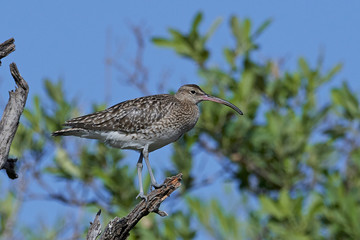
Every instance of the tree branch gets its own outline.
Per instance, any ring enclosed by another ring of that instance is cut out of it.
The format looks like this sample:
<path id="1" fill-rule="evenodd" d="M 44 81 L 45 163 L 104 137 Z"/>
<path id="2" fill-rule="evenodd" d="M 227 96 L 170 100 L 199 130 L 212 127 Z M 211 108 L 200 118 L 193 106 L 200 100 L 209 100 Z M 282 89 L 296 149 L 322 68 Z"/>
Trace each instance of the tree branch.
<path id="1" fill-rule="evenodd" d="M 99 210 L 96 215 L 93 223 L 90 222 L 90 226 L 89 230 L 87 234 L 86 240 L 96 240 L 96 239 L 101 233 L 101 224 L 99 219 L 101 212 L 101 210 Z"/>
<path id="2" fill-rule="evenodd" d="M 14 40 L 15 42 L 14 38 L 10 38 L 12 39 L 7 40 L 3 43 L 0 44 L 0 60 L 8 55 L 12 52 L 15 51 L 15 47 Z M 1 60 L 0 62 L 0 67 L 1 65 Z"/>
<path id="3" fill-rule="evenodd" d="M 181 186 L 182 174 L 180 173 L 175 176 L 169 177 L 165 179 L 164 183 L 164 187 L 156 189 L 149 193 L 147 201 L 143 200 L 138 204 L 135 207 L 127 216 L 122 218 L 116 217 L 109 222 L 105 228 L 104 232 L 101 234 L 101 226 L 99 221 L 100 211 L 97 214 L 94 220 L 89 229 L 87 236 L 87 240 L 94 240 L 100 235 L 100 240 L 120 240 L 128 238 L 130 230 L 134 228 L 136 224 L 140 221 L 140 219 L 152 212 L 156 213 L 163 217 L 168 215 L 166 212 L 159 210 L 161 203 L 174 191 Z"/>
<path id="4" fill-rule="evenodd" d="M 21 76 L 15 63 L 10 63 L 10 71 L 14 79 L 17 87 L 14 91 L 9 91 L 9 100 L 5 108 L 2 118 L 0 122 L 0 170 L 5 169 L 9 178 L 14 179 L 18 177 L 15 171 L 15 164 L 17 159 L 12 158 L 8 158 L 9 150 L 17 129 L 19 122 L 20 117 L 24 109 L 28 94 L 29 90 L 28 84 Z M 15 50 L 14 39 L 9 39 L 0 45 L 0 59 L 6 56 L 10 53 Z"/>

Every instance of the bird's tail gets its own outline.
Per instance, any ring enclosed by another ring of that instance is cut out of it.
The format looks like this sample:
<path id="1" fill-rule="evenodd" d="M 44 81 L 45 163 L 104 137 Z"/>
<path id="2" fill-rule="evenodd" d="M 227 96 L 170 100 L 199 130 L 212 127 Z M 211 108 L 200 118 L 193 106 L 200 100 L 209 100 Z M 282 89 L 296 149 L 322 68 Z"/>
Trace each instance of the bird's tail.
<path id="1" fill-rule="evenodd" d="M 79 128 L 67 128 L 69 129 L 64 129 L 56 131 L 51 134 L 53 136 L 79 136 L 83 135 L 86 130 Z"/>

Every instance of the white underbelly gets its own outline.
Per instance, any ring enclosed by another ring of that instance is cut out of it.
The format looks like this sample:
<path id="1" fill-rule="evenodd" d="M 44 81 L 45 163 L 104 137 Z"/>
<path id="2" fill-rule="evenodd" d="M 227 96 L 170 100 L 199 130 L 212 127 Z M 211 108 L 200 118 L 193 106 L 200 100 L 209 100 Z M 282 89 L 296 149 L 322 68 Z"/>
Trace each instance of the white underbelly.
<path id="1" fill-rule="evenodd" d="M 149 145 L 149 152 L 151 152 L 169 144 L 176 141 L 177 140 L 182 136 L 181 132 L 180 134 L 175 134 L 167 138 L 160 138 L 153 142 L 153 143 Z"/>
<path id="2" fill-rule="evenodd" d="M 96 138 L 101 140 L 108 145 L 115 148 L 141 150 L 148 144 L 149 152 L 153 151 L 171 143 L 175 141 L 180 137 L 181 137 L 181 133 L 175 133 L 158 136 L 154 136 L 150 137 L 143 134 L 125 134 L 120 132 L 114 131 L 107 132 L 95 132 L 92 134 L 90 134 L 94 136 L 86 136 L 89 138 Z"/>

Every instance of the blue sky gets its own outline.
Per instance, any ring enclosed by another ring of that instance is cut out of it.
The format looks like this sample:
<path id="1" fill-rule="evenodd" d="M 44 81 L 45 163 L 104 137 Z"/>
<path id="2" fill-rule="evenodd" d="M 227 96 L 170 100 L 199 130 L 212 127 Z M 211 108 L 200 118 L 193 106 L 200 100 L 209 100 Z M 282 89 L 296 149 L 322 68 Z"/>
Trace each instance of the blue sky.
<path id="1" fill-rule="evenodd" d="M 222 62 L 220 46 L 233 44 L 228 31 L 228 20 L 230 15 L 235 14 L 240 18 L 249 17 L 253 21 L 253 25 L 257 26 L 267 19 L 272 17 L 273 23 L 259 40 L 261 47 L 258 58 L 285 58 L 289 67 L 293 66 L 298 56 L 303 56 L 314 62 L 321 51 L 325 52 L 325 66 L 331 66 L 340 61 L 345 64 L 341 76 L 351 82 L 355 88 L 359 90 L 356 80 L 360 75 L 357 69 L 360 50 L 359 44 L 360 36 L 356 27 L 360 21 L 360 3 L 319 1 L 313 2 L 295 1 L 257 1 L 251 4 L 244 1 L 227 1 L 220 4 L 215 1 L 181 1 L 176 2 L 162 1 L 153 2 L 147 1 L 137 1 L 125 2 L 107 1 L 106 4 L 95 1 L 82 2 L 78 1 L 7 1 L 3 10 L 0 37 L 0 41 L 15 37 L 17 51 L 5 59 L 0 75 L 0 89 L 9 89 L 14 85 L 9 79 L 9 72 L 5 69 L 11 61 L 16 61 L 22 74 L 31 85 L 30 96 L 41 91 L 42 79 L 46 77 L 55 80 L 62 78 L 70 95 L 80 95 L 85 105 L 89 102 L 102 102 L 106 91 L 104 82 L 105 70 L 104 64 L 106 40 L 106 33 L 111 29 L 113 35 L 117 37 L 124 49 L 122 53 L 131 60 L 134 47 L 134 39 L 127 24 L 143 24 L 149 31 L 149 36 L 166 36 L 168 26 L 186 31 L 195 13 L 200 10 L 204 12 L 205 19 L 201 27 L 204 32 L 216 18 L 221 17 L 224 21 L 210 42 L 210 47 L 216 47 L 217 51 L 211 59 L 211 63 L 218 64 Z M 163 69 L 170 69 L 172 74 L 168 88 L 176 89 L 183 81 L 199 83 L 194 66 L 184 59 L 180 59 L 171 51 L 153 46 L 148 39 L 144 62 L 149 66 L 151 80 L 156 82 Z M 113 79 L 111 104 L 141 95 Z M 1 93 L 0 104 L 8 98 Z"/>
<path id="2" fill-rule="evenodd" d="M 228 27 L 228 20 L 231 15 L 236 15 L 241 19 L 249 16 L 255 28 L 268 18 L 273 19 L 273 23 L 258 40 L 261 47 L 256 56 L 259 60 L 271 58 L 285 59 L 285 69 L 294 69 L 299 55 L 314 63 L 321 52 L 325 57 L 325 70 L 339 62 L 345 64 L 333 85 L 339 85 L 342 80 L 348 81 L 353 90 L 359 93 L 360 34 L 358 28 L 360 21 L 360 1 L 287 1 L 283 0 L 273 1 L 266 0 L 258 1 L 213 1 L 198 0 L 194 1 L 76 1 L 41 1 L 7 1 L 1 4 L 0 43 L 11 37 L 15 37 L 16 51 L 4 59 L 0 68 L 0 105 L 2 110 L 8 98 L 7 92 L 15 86 L 8 69 L 9 62 L 16 62 L 21 73 L 30 85 L 29 107 L 34 94 L 43 94 L 42 84 L 44 77 L 53 80 L 63 79 L 66 92 L 72 97 L 77 97 L 84 112 L 89 112 L 92 103 L 102 103 L 106 100 L 111 105 L 127 99 L 138 97 L 142 94 L 133 87 L 115 79 L 119 76 L 114 71 L 110 90 L 104 80 L 107 76 L 105 71 L 106 37 L 110 30 L 121 45 L 121 53 L 124 59 L 132 59 L 135 49 L 134 38 L 129 28 L 129 24 L 145 26 L 148 32 L 144 60 L 149 70 L 151 92 L 156 94 L 156 84 L 165 70 L 171 73 L 165 88 L 175 90 L 183 83 L 202 83 L 196 73 L 196 67 L 190 62 L 175 55 L 172 51 L 154 46 L 149 39 L 154 36 L 167 36 L 167 28 L 171 27 L 185 31 L 189 28 L 191 22 L 196 12 L 200 11 L 204 12 L 204 21 L 201 25 L 201 30 L 205 32 L 216 18 L 222 18 L 223 22 L 209 43 L 209 49 L 216 49 L 211 58 L 210 63 L 216 65 L 223 65 L 222 47 L 233 44 Z M 169 152 L 171 147 L 152 153 L 153 158 L 162 156 L 163 152 Z M 129 159 L 137 158 L 136 154 L 128 153 Z M 215 161 L 209 171 L 217 167 Z M 108 93 L 111 98 L 105 98 Z"/>

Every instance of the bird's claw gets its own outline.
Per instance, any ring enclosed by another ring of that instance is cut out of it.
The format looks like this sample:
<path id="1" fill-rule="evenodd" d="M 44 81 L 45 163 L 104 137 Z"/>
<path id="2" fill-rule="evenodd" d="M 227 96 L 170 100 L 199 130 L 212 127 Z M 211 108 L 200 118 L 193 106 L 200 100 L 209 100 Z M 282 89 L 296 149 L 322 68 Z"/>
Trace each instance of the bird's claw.
<path id="1" fill-rule="evenodd" d="M 145 193 L 140 192 L 136 197 L 136 199 L 139 198 L 139 197 L 147 202 L 147 200 L 148 200 L 146 195 L 143 194 Z"/>
<path id="2" fill-rule="evenodd" d="M 154 185 L 152 182 L 151 187 L 154 187 L 152 188 L 156 189 L 163 187 L 166 187 L 168 185 L 164 184 L 166 183 L 160 184 L 155 183 Z"/>

